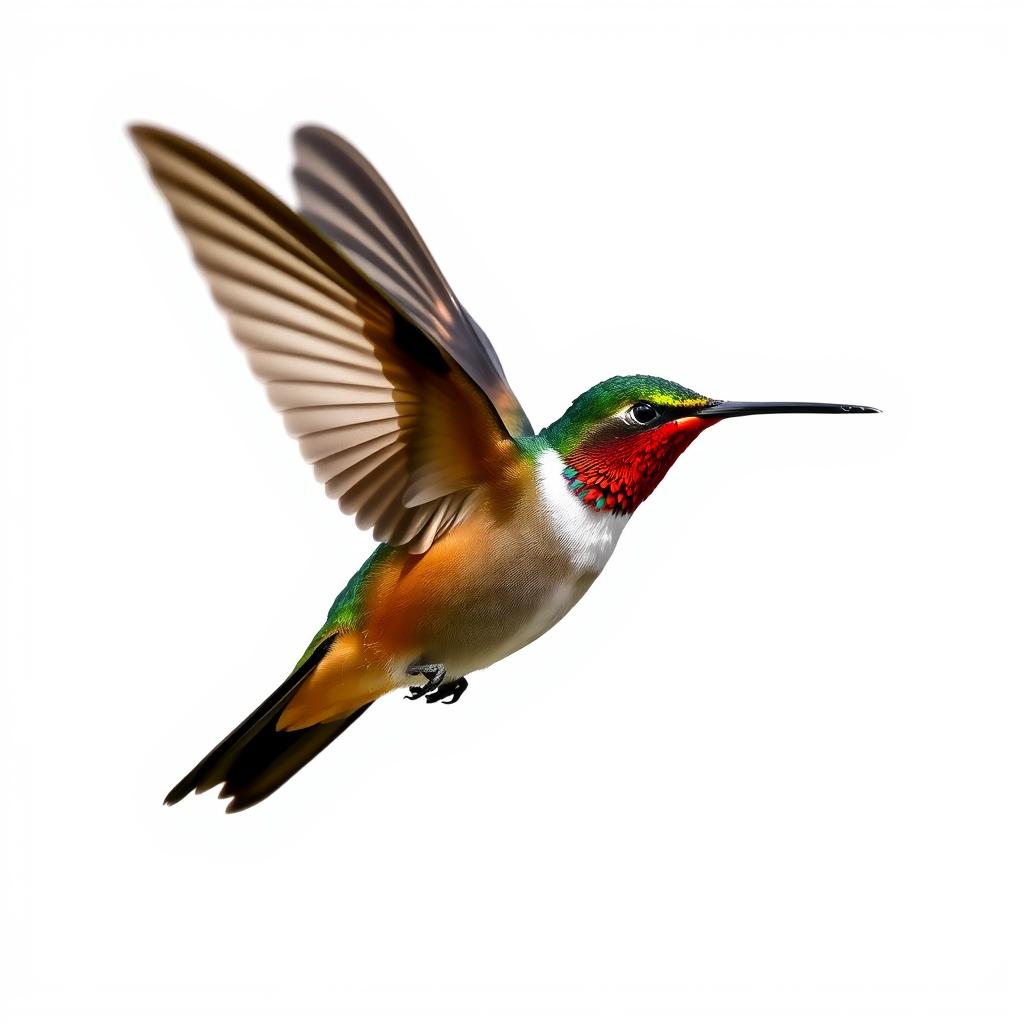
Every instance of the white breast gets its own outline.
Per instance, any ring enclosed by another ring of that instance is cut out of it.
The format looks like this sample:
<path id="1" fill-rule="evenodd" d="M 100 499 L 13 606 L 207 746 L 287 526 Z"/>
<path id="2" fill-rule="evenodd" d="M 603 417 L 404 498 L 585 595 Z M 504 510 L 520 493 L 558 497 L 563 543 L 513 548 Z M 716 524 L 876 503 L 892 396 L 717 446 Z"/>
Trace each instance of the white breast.
<path id="1" fill-rule="evenodd" d="M 564 475 L 566 465 L 556 451 L 548 449 L 537 461 L 538 489 L 541 503 L 548 514 L 558 540 L 579 574 L 597 574 L 603 569 L 616 544 L 629 516 L 605 511 L 598 511 L 585 504 L 570 491 L 569 482 Z"/>

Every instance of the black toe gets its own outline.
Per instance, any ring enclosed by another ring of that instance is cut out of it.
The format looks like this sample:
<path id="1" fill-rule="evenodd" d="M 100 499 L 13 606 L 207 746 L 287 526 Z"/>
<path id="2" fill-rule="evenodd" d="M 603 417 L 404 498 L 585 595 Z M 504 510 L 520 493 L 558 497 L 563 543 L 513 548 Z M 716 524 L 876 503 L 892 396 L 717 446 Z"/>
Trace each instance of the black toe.
<path id="1" fill-rule="evenodd" d="M 428 703 L 442 702 L 448 704 L 455 704 L 468 687 L 467 679 L 461 678 L 444 682 L 425 698 Z"/>

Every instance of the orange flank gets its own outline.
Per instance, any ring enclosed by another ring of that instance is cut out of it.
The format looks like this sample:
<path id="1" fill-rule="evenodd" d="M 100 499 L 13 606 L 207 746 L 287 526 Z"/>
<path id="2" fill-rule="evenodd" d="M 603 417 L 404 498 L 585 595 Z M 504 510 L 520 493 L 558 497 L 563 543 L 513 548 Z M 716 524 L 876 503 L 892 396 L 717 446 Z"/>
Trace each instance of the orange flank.
<path id="1" fill-rule="evenodd" d="M 491 653 L 534 614 L 531 593 L 547 579 L 558 558 L 545 570 L 527 556 L 538 538 L 547 535 L 536 514 L 536 502 L 526 481 L 505 478 L 469 517 L 441 537 L 421 556 L 398 549 L 387 549 L 366 580 L 361 620 L 339 635 L 331 649 L 299 687 L 277 721 L 278 730 L 295 730 L 342 718 L 389 691 L 415 682 L 405 674 L 411 663 L 444 663 L 453 678 L 490 663 Z M 518 490 L 523 508 L 509 501 L 508 486 Z M 528 476 L 528 462 L 521 467 L 522 476 Z"/>
<path id="2" fill-rule="evenodd" d="M 277 721 L 277 729 L 290 731 L 346 717 L 359 707 L 375 699 L 389 689 L 382 671 L 374 669 L 365 656 L 363 638 L 360 632 L 353 631 L 338 637 L 325 657 L 300 687 Z"/>

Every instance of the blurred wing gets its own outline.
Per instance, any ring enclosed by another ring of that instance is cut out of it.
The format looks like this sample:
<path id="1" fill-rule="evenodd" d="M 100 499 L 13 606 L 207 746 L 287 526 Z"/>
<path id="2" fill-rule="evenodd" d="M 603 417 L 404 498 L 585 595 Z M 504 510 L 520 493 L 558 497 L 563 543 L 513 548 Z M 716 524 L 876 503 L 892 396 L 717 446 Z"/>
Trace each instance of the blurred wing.
<path id="1" fill-rule="evenodd" d="M 137 126 L 130 133 L 190 243 L 195 258 L 254 371 L 328 493 L 361 527 L 373 526 L 376 538 L 420 553 L 469 511 L 480 486 L 514 456 L 515 447 L 487 398 L 450 355 L 434 344 L 302 218 L 241 172 L 195 144 L 158 128 Z"/>
<path id="2" fill-rule="evenodd" d="M 331 241 L 425 333 L 447 351 L 487 394 L 512 436 L 533 434 L 530 423 L 507 382 L 499 360 L 488 338 L 457 300 L 407 213 L 377 171 L 353 145 L 326 129 L 307 125 L 294 134 L 296 161 L 294 175 L 300 198 L 300 213 Z"/>

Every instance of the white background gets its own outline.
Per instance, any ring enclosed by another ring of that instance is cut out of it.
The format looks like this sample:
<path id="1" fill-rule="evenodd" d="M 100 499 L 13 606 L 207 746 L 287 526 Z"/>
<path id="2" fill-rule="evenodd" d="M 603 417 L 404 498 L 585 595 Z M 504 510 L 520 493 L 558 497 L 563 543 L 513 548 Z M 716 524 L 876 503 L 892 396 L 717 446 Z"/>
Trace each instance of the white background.
<path id="1" fill-rule="evenodd" d="M 711 3 L 683 5 L 250 3 L 27 3 L 8 8 L 2 42 L 2 649 L 3 995 L 9 1020 L 634 1021 L 1020 1021 L 1024 1016 L 1020 503 L 1024 223 L 1024 54 L 1018 3 Z M 876 418 L 774 418 L 723 423 L 691 448 L 629 528 L 605 574 L 568 620 L 526 651 L 478 676 L 455 709 L 388 699 L 265 805 L 229 818 L 212 794 L 166 810 L 163 792 L 281 680 L 372 543 L 326 501 L 247 372 L 122 128 L 147 119 L 201 139 L 289 199 L 289 130 L 319 120 L 353 138 L 394 184 L 465 304 L 487 328 L 534 423 L 550 422 L 586 386 L 613 373 L 659 373 L 719 397 L 866 402 L 886 409 Z"/>

